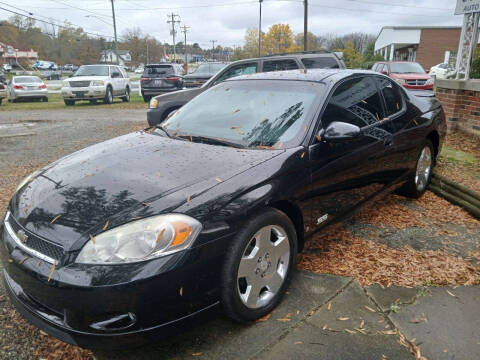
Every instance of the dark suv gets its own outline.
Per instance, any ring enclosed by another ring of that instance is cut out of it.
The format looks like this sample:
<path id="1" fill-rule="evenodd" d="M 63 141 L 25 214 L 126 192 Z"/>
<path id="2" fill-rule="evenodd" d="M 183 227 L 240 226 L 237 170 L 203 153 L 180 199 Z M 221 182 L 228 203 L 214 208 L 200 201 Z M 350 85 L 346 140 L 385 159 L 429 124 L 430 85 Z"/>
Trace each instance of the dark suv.
<path id="1" fill-rule="evenodd" d="M 141 93 L 146 103 L 154 96 L 167 92 L 177 91 L 183 88 L 183 76 L 184 72 L 181 65 L 173 63 L 162 63 L 158 64 L 152 64 L 146 65 L 140 81 L 141 89 Z"/>
<path id="2" fill-rule="evenodd" d="M 322 50 L 322 51 L 294 53 L 268 56 L 237 61 L 230 64 L 211 78 L 199 88 L 194 88 L 163 95 L 151 99 L 149 108 L 147 112 L 147 119 L 150 126 L 157 125 L 167 118 L 168 115 L 182 106 L 199 94 L 211 87 L 225 80 L 236 76 L 261 72 L 301 69 L 330 68 L 337 68 L 344 69 L 345 65 L 338 53 Z M 142 83 L 142 94 L 143 92 L 143 81 Z"/>

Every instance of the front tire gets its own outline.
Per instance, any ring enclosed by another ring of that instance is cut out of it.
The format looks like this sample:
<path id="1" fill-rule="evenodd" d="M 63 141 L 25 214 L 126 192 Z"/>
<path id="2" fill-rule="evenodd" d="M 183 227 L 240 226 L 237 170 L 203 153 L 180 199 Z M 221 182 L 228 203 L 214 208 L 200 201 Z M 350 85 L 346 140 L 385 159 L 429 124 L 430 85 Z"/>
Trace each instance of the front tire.
<path id="1" fill-rule="evenodd" d="M 221 275 L 221 300 L 226 315 L 235 320 L 242 322 L 255 320 L 270 313 L 280 302 L 286 290 L 292 270 L 295 266 L 297 250 L 297 235 L 293 224 L 288 216 L 277 209 L 268 208 L 250 217 L 235 238 L 230 248 L 227 252 Z"/>
<path id="2" fill-rule="evenodd" d="M 128 86 L 125 91 L 125 96 L 122 97 L 122 101 L 125 102 L 130 102 L 130 90 Z"/>
<path id="3" fill-rule="evenodd" d="M 418 198 L 422 196 L 425 192 L 430 181 L 434 164 L 435 158 L 435 154 L 433 145 L 430 140 L 426 140 L 424 145 L 417 158 L 415 172 L 404 185 L 400 190 L 400 193 L 405 196 L 412 198 Z"/>
<path id="4" fill-rule="evenodd" d="M 104 103 L 107 104 L 112 104 L 113 102 L 113 95 L 111 87 L 107 87 L 106 92 L 104 99 Z"/>
<path id="5" fill-rule="evenodd" d="M 64 102 L 66 106 L 73 106 L 75 104 L 75 100 L 64 99 Z"/>

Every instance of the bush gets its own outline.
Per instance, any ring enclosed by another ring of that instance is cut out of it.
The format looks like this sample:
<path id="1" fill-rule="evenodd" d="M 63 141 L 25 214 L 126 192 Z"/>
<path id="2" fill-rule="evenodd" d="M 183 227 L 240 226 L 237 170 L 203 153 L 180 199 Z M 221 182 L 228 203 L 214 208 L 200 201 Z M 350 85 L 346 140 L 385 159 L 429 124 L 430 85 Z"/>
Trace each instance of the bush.
<path id="1" fill-rule="evenodd" d="M 470 74 L 470 78 L 475 79 L 480 79 L 480 57 L 477 57 L 472 63 L 471 71 Z"/>

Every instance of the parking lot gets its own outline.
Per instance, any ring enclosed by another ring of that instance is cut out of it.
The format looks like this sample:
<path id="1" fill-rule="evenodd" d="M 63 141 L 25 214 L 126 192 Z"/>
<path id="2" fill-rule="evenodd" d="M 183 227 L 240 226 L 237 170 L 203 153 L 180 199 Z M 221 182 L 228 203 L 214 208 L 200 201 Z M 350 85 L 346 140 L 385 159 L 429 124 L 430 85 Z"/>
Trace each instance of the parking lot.
<path id="1" fill-rule="evenodd" d="M 289 359 L 293 356 L 314 360 L 320 350 L 327 359 L 348 358 L 360 354 L 369 358 L 388 359 L 414 359 L 416 351 L 430 359 L 480 358 L 478 317 L 468 315 L 475 313 L 480 294 L 480 276 L 479 264 L 480 260 L 480 223 L 463 210 L 429 192 L 416 202 L 392 194 L 382 206 L 363 210 L 356 218 L 339 227 L 332 228 L 313 239 L 298 259 L 298 271 L 284 301 L 272 314 L 250 325 L 239 325 L 223 318 L 217 310 L 208 320 L 195 323 L 174 337 L 134 351 L 92 352 L 61 343 L 29 324 L 14 311 L 2 287 L 0 291 L 1 315 L 0 348 L 4 359 L 30 359 L 36 356 L 51 359 L 130 359 L 189 358 L 196 357 L 212 359 L 227 358 Z M 0 162 L 0 210 L 4 211 L 8 200 L 22 177 L 56 159 L 89 145 L 130 132 L 143 129 L 146 125 L 144 108 L 125 108 L 119 103 L 112 106 L 82 106 L 52 110 L 1 111 Z"/>

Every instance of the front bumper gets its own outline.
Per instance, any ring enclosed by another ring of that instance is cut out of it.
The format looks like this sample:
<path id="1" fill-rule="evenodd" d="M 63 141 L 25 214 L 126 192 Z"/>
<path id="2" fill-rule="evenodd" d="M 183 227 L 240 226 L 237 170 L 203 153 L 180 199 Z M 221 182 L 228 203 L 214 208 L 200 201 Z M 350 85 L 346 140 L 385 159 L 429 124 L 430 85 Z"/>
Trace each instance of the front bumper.
<path id="1" fill-rule="evenodd" d="M 16 308 L 25 318 L 44 331 L 65 342 L 88 348 L 122 348 L 141 345 L 152 341 L 160 336 L 170 335 L 189 319 L 204 314 L 209 314 L 205 310 L 213 309 L 219 300 L 220 268 L 223 256 L 231 236 L 225 236 L 201 246 L 181 252 L 141 263 L 103 266 L 77 264 L 59 265 L 54 269 L 50 280 L 48 280 L 52 265 L 42 260 L 32 257 L 20 249 L 1 226 L 0 230 L 1 242 L 0 257 L 4 266 L 3 275 L 7 290 Z"/>
<path id="2" fill-rule="evenodd" d="M 62 87 L 61 92 L 64 99 L 73 100 L 81 100 L 102 99 L 105 97 L 106 91 L 106 86 L 90 86 L 88 87 Z"/>

